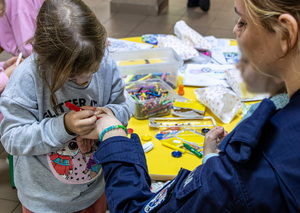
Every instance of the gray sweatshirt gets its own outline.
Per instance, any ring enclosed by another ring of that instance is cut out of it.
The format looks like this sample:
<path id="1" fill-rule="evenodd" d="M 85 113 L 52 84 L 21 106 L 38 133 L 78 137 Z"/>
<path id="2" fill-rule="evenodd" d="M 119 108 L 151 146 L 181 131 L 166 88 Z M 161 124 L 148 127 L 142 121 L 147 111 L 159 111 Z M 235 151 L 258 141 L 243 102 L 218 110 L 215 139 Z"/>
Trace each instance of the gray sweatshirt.
<path id="1" fill-rule="evenodd" d="M 28 209 L 34 212 L 73 212 L 81 210 L 93 204 L 104 193 L 104 181 L 101 165 L 96 165 L 89 156 L 81 153 L 75 141 L 76 136 L 67 134 L 64 124 L 64 115 L 71 110 L 65 107 L 64 103 L 68 101 L 80 107 L 85 105 L 98 106 L 104 106 L 110 108 L 118 119 L 126 126 L 131 115 L 125 101 L 124 90 L 124 82 L 115 62 L 110 57 L 106 55 L 102 61 L 99 71 L 94 74 L 88 85 L 80 86 L 70 81 L 66 82 L 56 94 L 58 101 L 60 115 L 56 116 L 50 105 L 49 99 L 50 95 L 46 85 L 39 76 L 36 68 L 35 59 L 37 55 L 33 54 L 20 64 L 11 77 L 0 100 L 0 110 L 4 116 L 0 129 L 1 141 L 7 152 L 14 156 L 14 171 L 15 183 L 21 203 Z"/>

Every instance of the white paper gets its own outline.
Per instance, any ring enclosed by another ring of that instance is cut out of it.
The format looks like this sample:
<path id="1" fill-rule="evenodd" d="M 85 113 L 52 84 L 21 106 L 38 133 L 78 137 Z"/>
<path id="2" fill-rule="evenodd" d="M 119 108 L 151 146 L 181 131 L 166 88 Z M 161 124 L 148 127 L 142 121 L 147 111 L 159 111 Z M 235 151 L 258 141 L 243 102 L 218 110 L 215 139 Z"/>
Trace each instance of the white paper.
<path id="1" fill-rule="evenodd" d="M 206 86 L 210 86 L 220 84 L 226 87 L 230 87 L 225 79 L 225 75 L 224 71 L 227 70 L 235 69 L 235 65 L 229 65 L 207 64 L 188 64 L 186 68 L 186 69 L 183 80 L 183 85 L 192 86 L 200 86 L 198 87 Z"/>
<path id="2" fill-rule="evenodd" d="M 204 38 L 212 45 L 210 46 L 212 46 L 210 50 L 212 55 L 212 57 L 217 63 L 222 64 L 236 64 L 238 61 L 240 57 L 240 53 L 239 49 L 237 45 L 232 45 L 233 42 L 231 42 L 235 40 L 231 39 L 222 39 L 216 38 L 213 36 L 208 36 Z"/>

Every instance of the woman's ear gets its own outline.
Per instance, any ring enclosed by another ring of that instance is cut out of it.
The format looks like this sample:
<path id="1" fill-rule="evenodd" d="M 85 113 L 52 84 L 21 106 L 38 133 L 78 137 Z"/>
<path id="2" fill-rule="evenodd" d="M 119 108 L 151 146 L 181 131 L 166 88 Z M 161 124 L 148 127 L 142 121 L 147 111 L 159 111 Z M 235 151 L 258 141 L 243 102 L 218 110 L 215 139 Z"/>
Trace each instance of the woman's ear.
<path id="1" fill-rule="evenodd" d="M 278 20 L 282 27 L 286 33 L 282 33 L 280 40 L 281 40 L 281 47 L 283 52 L 286 53 L 290 50 L 294 48 L 296 44 L 298 37 L 298 24 L 296 19 L 292 15 L 288 14 L 283 14 L 279 16 Z M 286 36 L 287 34 L 288 38 Z"/>

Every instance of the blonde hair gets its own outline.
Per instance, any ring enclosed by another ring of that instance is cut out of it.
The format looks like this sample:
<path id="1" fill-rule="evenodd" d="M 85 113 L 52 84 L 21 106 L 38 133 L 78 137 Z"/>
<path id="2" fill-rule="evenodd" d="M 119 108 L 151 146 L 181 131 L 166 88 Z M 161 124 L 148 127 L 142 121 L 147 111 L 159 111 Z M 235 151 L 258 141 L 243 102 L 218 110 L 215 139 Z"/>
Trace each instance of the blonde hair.
<path id="1" fill-rule="evenodd" d="M 278 21 L 279 16 L 283 14 L 289 14 L 293 16 L 296 20 L 298 24 L 298 28 L 300 29 L 300 0 L 263 0 L 265 1 L 259 0 L 244 0 L 247 14 L 248 14 L 251 20 L 255 23 L 260 25 L 264 28 L 270 32 L 278 32 L 282 34 L 284 39 L 287 41 L 288 47 L 287 51 L 283 57 L 284 57 L 295 48 L 299 48 L 299 32 L 298 37 L 297 44 L 293 49 L 290 45 L 290 37 L 288 29 Z M 258 18 L 259 24 L 257 21 Z"/>
<path id="2" fill-rule="evenodd" d="M 46 83 L 50 91 L 50 103 L 53 110 L 58 114 L 56 107 L 57 103 L 55 92 L 59 90 L 67 80 L 70 77 L 93 71 L 99 68 L 100 63 L 105 53 L 107 34 L 105 29 L 87 5 L 80 0 L 45 0 L 41 8 L 37 17 L 36 29 L 33 41 L 33 49 L 37 54 L 36 64 L 41 76 Z"/>

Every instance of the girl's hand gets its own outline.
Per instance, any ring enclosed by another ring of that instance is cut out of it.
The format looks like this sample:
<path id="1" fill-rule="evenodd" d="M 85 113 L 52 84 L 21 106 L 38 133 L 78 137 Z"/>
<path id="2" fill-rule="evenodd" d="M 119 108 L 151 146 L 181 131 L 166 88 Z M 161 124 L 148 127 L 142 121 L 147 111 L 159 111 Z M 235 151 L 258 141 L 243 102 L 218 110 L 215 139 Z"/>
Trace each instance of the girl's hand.
<path id="1" fill-rule="evenodd" d="M 219 153 L 220 150 L 217 148 L 224 137 L 228 134 L 227 131 L 225 131 L 223 127 L 217 126 L 212 129 L 207 133 L 206 134 L 204 143 L 203 152 L 204 156 L 210 153 Z"/>
<path id="2" fill-rule="evenodd" d="M 94 141 L 93 139 L 89 139 L 83 138 L 79 136 L 76 139 L 77 144 L 81 152 L 82 153 L 86 153 L 91 151 L 93 144 L 94 146 Z"/>
<path id="3" fill-rule="evenodd" d="M 97 117 L 95 116 L 94 115 L 94 111 L 95 107 L 85 106 L 81 108 L 86 109 L 78 112 L 73 111 L 73 110 L 66 114 L 64 118 L 65 127 L 68 133 L 71 134 L 84 135 L 90 133 L 96 126 Z"/>
<path id="4" fill-rule="evenodd" d="M 10 78 L 10 77 L 13 72 L 17 67 L 16 62 L 18 58 L 19 57 L 13 57 L 9 59 L 4 62 L 3 66 L 5 74 Z M 20 63 L 24 60 L 22 59 L 21 59 Z"/>
<path id="5" fill-rule="evenodd" d="M 3 66 L 4 70 L 11 66 L 15 64 L 18 58 L 19 57 L 14 56 L 16 57 L 12 57 L 4 62 Z M 21 63 L 23 60 L 25 59 L 21 59 Z"/>
<path id="6" fill-rule="evenodd" d="M 10 66 L 4 70 L 4 72 L 8 77 L 9 79 L 11 75 L 17 67 L 16 64 L 14 64 Z"/>

